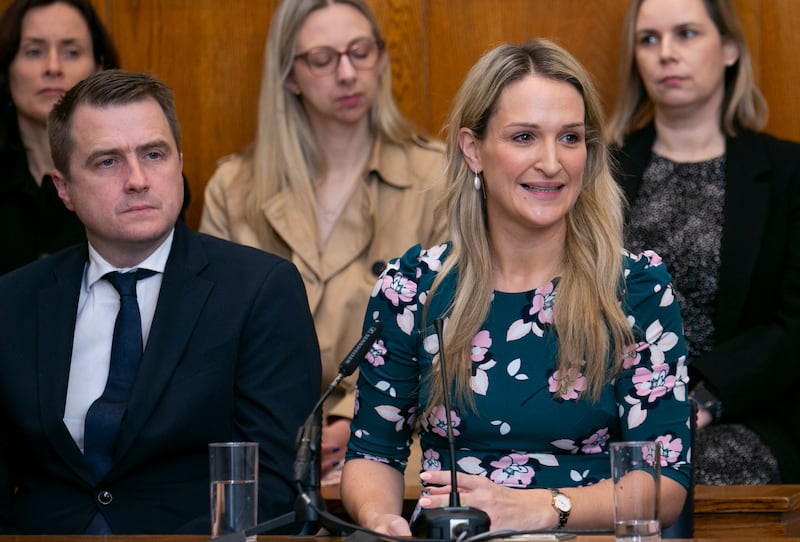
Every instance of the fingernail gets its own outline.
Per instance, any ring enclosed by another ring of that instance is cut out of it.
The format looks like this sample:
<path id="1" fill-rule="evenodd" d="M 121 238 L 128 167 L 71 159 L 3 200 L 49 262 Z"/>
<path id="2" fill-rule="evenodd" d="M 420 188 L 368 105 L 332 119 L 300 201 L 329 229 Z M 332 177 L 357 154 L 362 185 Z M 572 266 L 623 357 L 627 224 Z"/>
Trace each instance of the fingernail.
<path id="1" fill-rule="evenodd" d="M 332 467 L 335 467 L 339 465 L 341 463 L 337 460 L 334 460 L 332 464 Z"/>
<path id="2" fill-rule="evenodd" d="M 338 447 L 334 447 L 333 450 L 334 454 L 335 452 L 339 452 L 340 450 L 340 448 Z"/>
<path id="3" fill-rule="evenodd" d="M 431 504 L 431 500 L 428 498 L 424 498 L 424 497 L 419 500 L 419 504 L 421 507 L 425 507 L 430 505 Z"/>
<path id="4" fill-rule="evenodd" d="M 427 472 L 423 472 L 419 474 L 421 480 L 427 480 L 431 479 L 431 474 Z"/>

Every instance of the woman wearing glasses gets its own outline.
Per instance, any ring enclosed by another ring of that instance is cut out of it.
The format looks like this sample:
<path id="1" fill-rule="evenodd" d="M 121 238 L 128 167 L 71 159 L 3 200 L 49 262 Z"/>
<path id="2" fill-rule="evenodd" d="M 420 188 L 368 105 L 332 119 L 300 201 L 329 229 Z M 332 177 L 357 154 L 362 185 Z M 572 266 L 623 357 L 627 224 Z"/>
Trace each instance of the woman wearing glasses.
<path id="1" fill-rule="evenodd" d="M 323 387 L 336 376 L 339 364 L 359 338 L 361 321 L 373 286 L 386 261 L 414 244 L 439 240 L 433 209 L 438 193 L 436 182 L 443 170 L 443 145 L 416 136 L 392 100 L 389 59 L 374 16 L 363 0 L 283 0 L 273 15 L 265 52 L 256 140 L 245 151 L 222 160 L 206 189 L 201 231 L 282 255 L 295 262 L 304 279 L 322 351 Z M 335 468 L 343 457 L 353 410 L 353 379 L 326 405 L 323 435 L 323 473 Z"/>

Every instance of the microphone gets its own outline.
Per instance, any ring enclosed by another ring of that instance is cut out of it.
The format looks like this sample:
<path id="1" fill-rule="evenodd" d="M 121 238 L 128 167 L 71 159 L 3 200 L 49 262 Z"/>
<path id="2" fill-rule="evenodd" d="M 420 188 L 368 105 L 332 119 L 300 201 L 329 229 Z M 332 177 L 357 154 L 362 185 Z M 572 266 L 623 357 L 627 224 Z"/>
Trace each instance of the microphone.
<path id="1" fill-rule="evenodd" d="M 256 525 L 241 532 L 232 533 L 216 538 L 213 542 L 244 542 L 245 538 L 264 533 L 301 520 L 305 525 L 302 534 L 308 534 L 307 530 L 314 522 L 329 523 L 335 527 L 339 526 L 336 518 L 325 512 L 325 505 L 320 493 L 320 471 L 321 419 L 322 405 L 344 378 L 351 375 L 366 355 L 383 329 L 383 323 L 377 320 L 364 334 L 355 346 L 340 364 L 338 374 L 321 396 L 299 430 L 296 440 L 296 453 L 293 468 L 293 478 L 298 491 L 298 497 L 293 511 Z"/>
<path id="2" fill-rule="evenodd" d="M 351 351 L 340 364 L 338 374 L 317 402 L 303 425 L 299 430 L 296 442 L 296 456 L 294 466 L 294 481 L 308 486 L 313 460 L 319 458 L 319 438 L 321 431 L 321 409 L 323 404 L 343 379 L 351 375 L 366 355 L 383 329 L 383 323 L 377 320 L 365 333 Z M 319 487 L 319 464 L 316 464 L 317 480 L 312 480 L 311 486 Z"/>
<path id="3" fill-rule="evenodd" d="M 447 428 L 447 437 L 449 448 L 451 487 L 449 506 L 436 509 L 423 509 L 414 522 L 412 532 L 414 536 L 430 539 L 453 540 L 465 534 L 471 536 L 490 531 L 490 518 L 484 511 L 461 505 L 457 485 L 455 443 L 450 412 L 450 393 L 445 364 L 443 342 L 443 320 L 440 316 L 434 322 L 435 329 L 439 345 L 439 362 L 444 394 L 445 417 Z"/>

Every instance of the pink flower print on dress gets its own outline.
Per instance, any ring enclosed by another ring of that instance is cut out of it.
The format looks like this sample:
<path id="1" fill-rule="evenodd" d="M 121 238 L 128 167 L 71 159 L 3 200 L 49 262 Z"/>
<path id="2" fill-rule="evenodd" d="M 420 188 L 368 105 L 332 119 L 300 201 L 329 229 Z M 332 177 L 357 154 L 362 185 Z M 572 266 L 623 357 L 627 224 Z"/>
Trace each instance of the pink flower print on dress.
<path id="1" fill-rule="evenodd" d="M 492 344 L 492 340 L 490 334 L 487 330 L 482 330 L 477 333 L 473 339 L 473 344 L 471 350 L 471 358 L 472 364 L 470 385 L 474 392 L 485 396 L 488 390 L 489 384 L 489 379 L 487 371 L 496 365 L 489 350 Z"/>
<path id="2" fill-rule="evenodd" d="M 669 392 L 674 388 L 676 379 L 674 375 L 669 374 L 670 365 L 663 363 L 653 365 L 651 370 L 646 367 L 637 368 L 632 380 L 636 390 L 636 395 L 642 398 L 646 398 L 648 403 L 652 403 Z"/>
<path id="3" fill-rule="evenodd" d="M 641 352 L 648 349 L 651 346 L 645 342 L 640 342 L 633 345 L 627 345 L 623 352 L 623 361 L 622 363 L 623 369 L 628 369 L 639 364 L 642 359 Z"/>
<path id="4" fill-rule="evenodd" d="M 442 437 L 447 437 L 447 421 L 445 417 L 445 411 L 444 406 L 440 405 L 432 410 L 428 417 L 428 426 L 430 431 Z M 457 428 L 460 424 L 461 420 L 455 411 L 451 410 L 450 415 L 452 426 L 452 431 L 454 436 L 461 435 Z"/>
<path id="5" fill-rule="evenodd" d="M 473 343 L 471 351 L 471 361 L 479 363 L 484 361 L 487 353 L 492 344 L 491 336 L 487 330 L 482 330 L 477 333 L 473 339 Z"/>
<path id="6" fill-rule="evenodd" d="M 389 262 L 379 277 L 379 279 L 375 284 L 371 293 L 371 297 L 376 297 L 379 292 L 383 289 L 383 285 L 385 281 L 386 276 L 395 274 L 400 266 L 399 260 L 394 260 Z"/>
<path id="7" fill-rule="evenodd" d="M 566 381 L 573 380 L 570 386 L 565 388 L 562 382 L 562 378 L 559 371 L 555 371 L 548 379 L 548 389 L 552 394 L 557 394 L 559 398 L 565 401 L 576 400 L 579 396 L 581 392 L 585 391 L 586 387 L 586 380 L 582 373 L 574 369 L 569 369 Z"/>
<path id="8" fill-rule="evenodd" d="M 609 440 L 608 428 L 602 428 L 586 439 L 582 441 L 581 451 L 586 454 L 597 454 L 602 453 L 604 448 Z"/>
<path id="9" fill-rule="evenodd" d="M 646 464 L 651 467 L 655 465 L 656 459 L 654 455 L 655 451 L 653 447 L 647 444 L 642 444 L 642 456 L 645 463 Z M 658 448 L 658 443 L 656 443 L 656 448 Z M 660 464 L 663 464 L 663 459 Z"/>
<path id="10" fill-rule="evenodd" d="M 441 470 L 440 454 L 436 450 L 432 449 L 429 449 L 424 452 L 422 462 L 422 471 L 437 471 Z"/>
<path id="11" fill-rule="evenodd" d="M 381 289 L 384 295 L 393 306 L 398 307 L 412 302 L 417 291 L 417 284 L 412 280 L 399 273 L 390 276 L 388 275 L 383 276 Z"/>
<path id="12" fill-rule="evenodd" d="M 669 351 L 677 345 L 678 341 L 678 336 L 674 333 L 669 331 L 665 332 L 660 320 L 656 320 L 648 326 L 646 333 L 646 340 L 649 345 L 650 355 L 650 359 L 653 364 L 663 363 L 666 358 L 664 353 Z"/>
<path id="13" fill-rule="evenodd" d="M 535 471 L 533 467 L 527 464 L 529 459 L 527 455 L 513 453 L 490 463 L 490 465 L 496 469 L 490 473 L 490 479 L 495 483 L 509 487 L 528 487 L 535 475 Z"/>
<path id="14" fill-rule="evenodd" d="M 666 467 L 676 462 L 680 459 L 680 455 L 683 450 L 682 440 L 671 435 L 664 435 L 655 439 L 661 446 L 661 466 Z"/>
<path id="15" fill-rule="evenodd" d="M 423 251 L 420 256 L 419 260 L 426 263 L 429 269 L 433 271 L 438 271 L 442 268 L 441 261 L 442 254 L 447 250 L 447 244 L 440 244 Z"/>
<path id="16" fill-rule="evenodd" d="M 555 286 L 553 282 L 549 282 L 545 285 L 536 289 L 532 300 L 531 307 L 529 312 L 531 317 L 535 316 L 539 323 L 546 324 L 552 324 L 553 320 L 552 313 L 555 296 Z"/>
<path id="17" fill-rule="evenodd" d="M 384 355 L 388 352 L 383 339 L 379 339 L 379 340 L 375 342 L 367 353 L 366 360 L 372 365 L 376 367 L 384 365 L 385 361 Z"/>
<path id="18" fill-rule="evenodd" d="M 555 296 L 555 281 L 552 281 L 534 291 L 531 297 L 531 303 L 522 309 L 522 318 L 512 323 L 506 334 L 506 341 L 511 341 L 519 339 L 532 332 L 539 337 L 544 336 L 544 329 L 552 324 L 553 320 L 552 313 Z"/>
<path id="19" fill-rule="evenodd" d="M 658 266 L 662 265 L 662 259 L 655 251 L 651 250 L 646 250 L 641 253 L 648 259 L 649 263 L 648 267 L 651 266 Z"/>

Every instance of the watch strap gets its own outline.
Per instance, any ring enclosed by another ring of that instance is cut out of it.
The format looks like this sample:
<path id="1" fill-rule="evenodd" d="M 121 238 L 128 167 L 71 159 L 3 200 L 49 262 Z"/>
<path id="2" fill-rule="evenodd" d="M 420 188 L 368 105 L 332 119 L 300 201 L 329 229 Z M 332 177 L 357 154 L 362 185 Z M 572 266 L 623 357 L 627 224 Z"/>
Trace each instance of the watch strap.
<path id="1" fill-rule="evenodd" d="M 552 495 L 552 501 L 551 501 L 553 508 L 558 515 L 558 520 L 559 522 L 557 528 L 560 529 L 565 527 L 570 515 L 571 507 L 566 509 L 562 509 L 558 504 L 557 500 L 561 495 L 569 501 L 569 498 L 563 493 L 557 489 L 553 488 L 549 488 Z"/>

